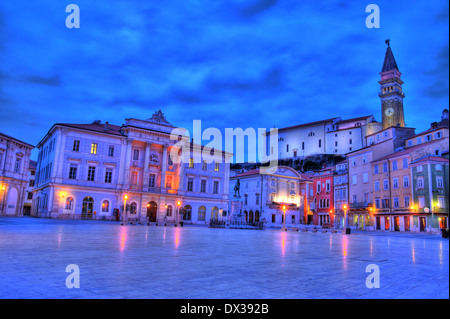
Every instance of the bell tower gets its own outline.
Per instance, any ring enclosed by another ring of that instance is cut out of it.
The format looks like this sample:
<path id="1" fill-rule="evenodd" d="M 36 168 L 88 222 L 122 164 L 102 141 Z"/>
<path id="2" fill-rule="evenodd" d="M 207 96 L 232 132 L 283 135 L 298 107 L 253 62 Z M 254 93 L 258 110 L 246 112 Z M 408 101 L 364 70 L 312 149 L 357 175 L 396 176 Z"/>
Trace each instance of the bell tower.
<path id="1" fill-rule="evenodd" d="M 393 126 L 405 127 L 403 105 L 403 99 L 405 95 L 402 90 L 402 84 L 404 83 L 401 79 L 401 74 L 398 68 L 390 46 L 390 41 L 389 39 L 384 42 L 387 44 L 387 48 L 381 74 L 381 81 L 378 82 L 381 86 L 381 90 L 379 96 L 381 100 L 382 110 L 382 130 Z"/>

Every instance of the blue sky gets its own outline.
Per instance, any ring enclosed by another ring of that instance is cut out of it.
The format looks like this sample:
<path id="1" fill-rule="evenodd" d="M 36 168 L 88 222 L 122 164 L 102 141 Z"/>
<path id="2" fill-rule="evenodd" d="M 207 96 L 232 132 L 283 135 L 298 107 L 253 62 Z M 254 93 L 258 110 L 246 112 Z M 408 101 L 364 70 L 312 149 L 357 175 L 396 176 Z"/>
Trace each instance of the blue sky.
<path id="1" fill-rule="evenodd" d="M 86 123 L 99 120 L 121 125 L 125 118 L 149 118 L 157 109 L 162 109 L 169 121 L 175 125 L 191 129 L 193 119 L 202 119 L 202 127 L 235 128 L 283 127 L 338 116 L 349 118 L 372 114 L 381 121 L 381 105 L 378 97 L 380 73 L 386 48 L 384 40 L 390 38 L 393 51 L 404 81 L 403 89 L 406 95 L 404 102 L 406 124 L 422 132 L 432 122 L 438 120 L 449 99 L 448 1 L 381 1 L 374 2 L 380 7 L 380 29 L 368 29 L 365 24 L 367 2 L 357 1 L 217 0 L 145 1 L 29 1 L 0 1 L 0 131 L 35 145 L 55 122 Z M 66 6 L 72 2 L 80 6 L 80 29 L 69 29 L 65 27 Z"/>

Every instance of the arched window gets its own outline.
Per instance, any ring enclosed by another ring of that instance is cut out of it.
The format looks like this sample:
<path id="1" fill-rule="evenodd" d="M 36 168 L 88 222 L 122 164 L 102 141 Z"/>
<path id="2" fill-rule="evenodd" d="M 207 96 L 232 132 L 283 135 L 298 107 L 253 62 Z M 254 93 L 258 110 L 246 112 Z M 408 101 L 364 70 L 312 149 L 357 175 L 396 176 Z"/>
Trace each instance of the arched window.
<path id="1" fill-rule="evenodd" d="M 130 205 L 130 214 L 136 214 L 137 210 L 137 204 L 136 202 L 132 202 Z"/>
<path id="2" fill-rule="evenodd" d="M 255 213 L 255 222 L 259 222 L 260 218 L 260 214 L 258 210 L 256 210 Z"/>
<path id="3" fill-rule="evenodd" d="M 73 210 L 73 197 L 70 196 L 66 198 L 65 209 L 68 210 Z"/>
<path id="4" fill-rule="evenodd" d="M 198 221 L 205 221 L 206 210 L 205 206 L 200 206 L 198 210 Z"/>
<path id="5" fill-rule="evenodd" d="M 108 200 L 104 200 L 102 203 L 102 212 L 109 212 L 109 206 L 110 204 Z"/>
<path id="6" fill-rule="evenodd" d="M 168 217 L 172 216 L 173 208 L 171 205 L 168 205 L 167 208 L 167 216 L 170 216 Z"/>
<path id="7" fill-rule="evenodd" d="M 214 219 L 217 220 L 218 218 L 218 208 L 214 206 L 211 211 L 211 219 L 214 220 Z"/>
<path id="8" fill-rule="evenodd" d="M 191 220 L 192 208 L 190 205 L 186 205 L 183 210 L 183 220 Z"/>

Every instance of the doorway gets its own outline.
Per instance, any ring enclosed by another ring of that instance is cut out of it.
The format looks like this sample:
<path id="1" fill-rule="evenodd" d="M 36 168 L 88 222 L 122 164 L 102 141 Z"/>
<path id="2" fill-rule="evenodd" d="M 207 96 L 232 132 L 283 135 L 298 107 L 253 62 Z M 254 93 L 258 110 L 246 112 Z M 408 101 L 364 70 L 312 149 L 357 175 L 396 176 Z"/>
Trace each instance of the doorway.
<path id="1" fill-rule="evenodd" d="M 93 207 L 94 201 L 92 197 L 88 196 L 84 198 L 82 204 L 82 209 L 81 218 L 84 219 L 92 219 Z"/>
<path id="2" fill-rule="evenodd" d="M 381 223 L 380 218 L 378 215 L 376 218 L 376 230 L 381 230 Z"/>
<path id="3" fill-rule="evenodd" d="M 404 216 L 404 225 L 405 231 L 410 231 L 410 218 L 408 216 Z"/>
<path id="4" fill-rule="evenodd" d="M 156 222 L 157 212 L 157 204 L 153 201 L 152 201 L 147 204 L 147 213 L 148 221 L 151 222 Z"/>
<path id="5" fill-rule="evenodd" d="M 426 218 L 424 217 L 419 217 L 419 228 L 421 232 L 425 231 L 426 229 Z"/>
<path id="6" fill-rule="evenodd" d="M 395 216 L 394 219 L 394 231 L 400 231 L 400 227 L 399 216 Z"/>

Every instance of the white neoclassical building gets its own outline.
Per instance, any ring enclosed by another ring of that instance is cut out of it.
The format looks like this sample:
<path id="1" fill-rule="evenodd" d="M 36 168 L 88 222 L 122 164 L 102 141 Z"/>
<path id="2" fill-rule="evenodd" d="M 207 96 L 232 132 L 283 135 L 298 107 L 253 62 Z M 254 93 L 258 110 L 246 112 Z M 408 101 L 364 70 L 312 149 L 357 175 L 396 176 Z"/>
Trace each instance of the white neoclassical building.
<path id="1" fill-rule="evenodd" d="M 230 198 L 233 199 L 232 212 L 233 215 L 241 214 L 247 222 L 251 222 L 266 221 L 268 226 L 283 226 L 285 217 L 287 226 L 304 224 L 305 209 L 304 200 L 306 195 L 301 195 L 301 190 L 306 182 L 302 176 L 292 168 L 284 166 L 278 166 L 273 172 L 263 171 L 255 169 L 235 175 L 230 178 Z M 239 184 L 239 194 L 235 189 L 236 184 Z M 284 213 L 283 206 L 286 208 Z"/>
<path id="2" fill-rule="evenodd" d="M 224 161 L 233 155 L 225 152 L 219 152 L 219 159 L 213 162 L 202 160 L 202 146 L 187 142 L 188 147 L 182 151 L 189 152 L 188 159 L 179 163 L 173 161 L 171 152 L 183 139 L 174 140 L 170 138 L 175 127 L 166 120 L 162 111 L 157 111 L 151 118 L 144 120 L 130 118 L 121 126 L 96 121 L 90 124 L 76 124 L 60 123 L 53 125 L 46 135 L 37 145 L 39 152 L 32 215 L 57 218 L 119 219 L 126 208 L 128 218 L 153 222 L 175 222 L 182 219 L 186 223 L 207 224 L 211 218 L 216 219 L 227 212 L 229 203 L 229 161 Z"/>
<path id="3" fill-rule="evenodd" d="M 34 146 L 7 135 L 0 132 L 0 215 L 18 216 L 22 216 L 24 204 L 27 198 L 27 189 L 29 182 L 29 167 L 31 152 Z"/>

